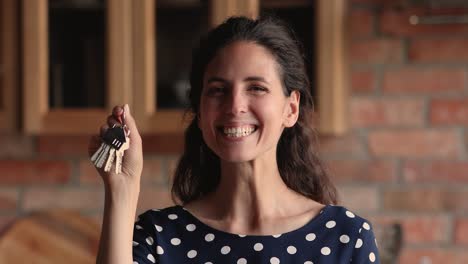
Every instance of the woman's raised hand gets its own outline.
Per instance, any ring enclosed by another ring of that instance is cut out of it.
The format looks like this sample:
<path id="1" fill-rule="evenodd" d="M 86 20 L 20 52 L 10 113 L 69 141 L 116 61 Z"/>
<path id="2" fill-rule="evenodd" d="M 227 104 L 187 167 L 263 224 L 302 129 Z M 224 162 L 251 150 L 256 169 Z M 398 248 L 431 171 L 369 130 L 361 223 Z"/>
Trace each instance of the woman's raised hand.
<path id="1" fill-rule="evenodd" d="M 129 187 L 132 186 L 139 186 L 141 174 L 143 166 L 142 143 L 140 134 L 139 133 L 134 119 L 127 104 L 124 106 L 115 106 L 111 115 L 108 116 L 106 124 L 101 127 L 100 132 L 100 136 L 95 136 L 91 138 L 88 150 L 90 157 L 94 154 L 102 143 L 101 136 L 105 133 L 108 128 L 115 126 L 121 126 L 122 119 L 126 125 L 126 129 L 129 133 L 130 143 L 129 149 L 126 150 L 123 158 L 122 167 L 122 173 L 116 174 L 114 168 L 107 172 L 106 172 L 101 168 L 97 169 L 103 180 L 106 187 L 123 186 Z"/>

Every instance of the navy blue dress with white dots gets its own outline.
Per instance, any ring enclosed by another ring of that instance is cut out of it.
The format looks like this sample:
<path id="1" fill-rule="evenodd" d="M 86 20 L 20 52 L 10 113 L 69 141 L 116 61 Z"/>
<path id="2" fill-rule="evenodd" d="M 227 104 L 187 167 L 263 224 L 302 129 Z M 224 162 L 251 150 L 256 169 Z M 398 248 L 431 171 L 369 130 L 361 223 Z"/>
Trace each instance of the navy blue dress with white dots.
<path id="1" fill-rule="evenodd" d="M 133 248 L 133 264 L 160 263 L 172 263 L 223 264 L 267 264 L 290 263 L 310 264 L 327 263 L 379 263 L 379 259 L 376 241 L 370 223 L 343 207 L 339 206 L 326 205 L 320 213 L 305 225 L 293 231 L 276 235 L 248 235 L 227 233 L 213 228 L 203 223 L 181 206 L 174 206 L 159 210 L 154 209 L 141 214 L 134 225 Z"/>

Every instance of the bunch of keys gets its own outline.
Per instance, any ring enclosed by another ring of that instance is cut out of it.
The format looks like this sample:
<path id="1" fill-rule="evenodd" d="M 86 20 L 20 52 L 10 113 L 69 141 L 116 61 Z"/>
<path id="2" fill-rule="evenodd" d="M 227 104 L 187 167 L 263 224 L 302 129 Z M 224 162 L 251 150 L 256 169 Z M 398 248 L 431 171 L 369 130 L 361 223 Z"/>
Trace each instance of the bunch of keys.
<path id="1" fill-rule="evenodd" d="M 108 172 L 110 171 L 115 159 L 115 173 L 121 173 L 123 157 L 124 157 L 124 151 L 129 148 L 130 140 L 127 133 L 125 125 L 119 126 L 114 125 L 113 127 L 108 129 L 102 137 L 102 141 L 103 141 L 97 151 L 92 155 L 91 160 L 97 168 L 103 168 L 104 166 L 104 171 Z"/>

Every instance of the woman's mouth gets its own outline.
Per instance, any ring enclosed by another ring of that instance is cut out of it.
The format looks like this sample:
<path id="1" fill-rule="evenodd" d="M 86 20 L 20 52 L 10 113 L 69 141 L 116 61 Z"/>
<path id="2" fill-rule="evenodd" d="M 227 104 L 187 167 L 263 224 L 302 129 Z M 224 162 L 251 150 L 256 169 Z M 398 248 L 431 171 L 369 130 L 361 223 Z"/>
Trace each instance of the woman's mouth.
<path id="1" fill-rule="evenodd" d="M 246 125 L 242 126 L 235 126 L 237 127 L 229 126 L 224 126 L 219 128 L 224 135 L 230 138 L 238 138 L 248 136 L 253 133 L 257 130 L 257 126 L 253 125 Z"/>

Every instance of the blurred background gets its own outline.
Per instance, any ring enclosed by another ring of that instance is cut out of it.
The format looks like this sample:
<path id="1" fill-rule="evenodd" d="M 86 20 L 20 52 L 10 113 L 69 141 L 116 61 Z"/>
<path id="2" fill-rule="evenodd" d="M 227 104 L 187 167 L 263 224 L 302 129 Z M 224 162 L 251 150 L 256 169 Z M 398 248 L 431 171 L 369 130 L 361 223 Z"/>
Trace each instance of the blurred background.
<path id="1" fill-rule="evenodd" d="M 289 23 L 303 43 L 317 109 L 315 113 L 320 151 L 338 187 L 342 204 L 373 222 L 377 235 L 383 263 L 421 264 L 440 263 L 468 263 L 468 0 L 159 0 L 0 0 L 0 263 L 51 263 L 65 259 L 73 263 L 94 263 L 103 209 L 103 185 L 87 155 L 88 138 L 96 133 L 113 105 L 129 103 L 143 133 L 145 160 L 138 212 L 173 205 L 170 195 L 171 175 L 183 147 L 183 119 L 192 47 L 196 45 L 199 36 L 231 15 L 246 15 L 252 17 L 265 14 L 275 14 Z"/>

